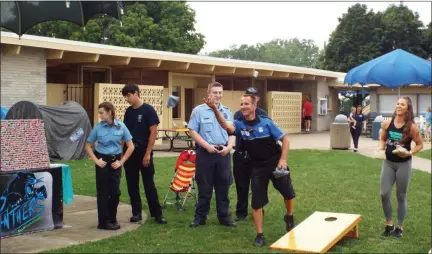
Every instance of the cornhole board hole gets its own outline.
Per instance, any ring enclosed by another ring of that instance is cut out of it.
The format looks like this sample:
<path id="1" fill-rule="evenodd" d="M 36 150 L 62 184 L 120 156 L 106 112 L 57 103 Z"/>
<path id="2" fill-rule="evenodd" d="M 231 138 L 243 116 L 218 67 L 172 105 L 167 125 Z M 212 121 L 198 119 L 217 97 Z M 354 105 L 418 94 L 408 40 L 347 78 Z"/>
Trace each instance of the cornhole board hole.
<path id="1" fill-rule="evenodd" d="M 270 249 L 294 252 L 325 253 L 344 237 L 359 239 L 359 230 L 358 225 L 362 218 L 362 216 L 357 214 L 333 213 L 323 212 L 315 212 L 292 230 L 270 246 Z"/>

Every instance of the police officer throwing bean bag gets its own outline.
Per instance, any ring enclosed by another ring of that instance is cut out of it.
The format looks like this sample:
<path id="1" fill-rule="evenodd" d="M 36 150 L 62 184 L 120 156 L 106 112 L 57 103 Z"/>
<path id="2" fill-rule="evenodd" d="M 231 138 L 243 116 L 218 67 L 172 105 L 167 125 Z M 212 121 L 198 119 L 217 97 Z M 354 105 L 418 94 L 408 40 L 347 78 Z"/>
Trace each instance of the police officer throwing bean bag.
<path id="1" fill-rule="evenodd" d="M 230 201 L 228 195 L 229 190 L 232 180 L 230 161 L 230 151 L 233 147 L 234 137 L 230 137 L 217 121 L 212 109 L 205 104 L 202 104 L 194 108 L 188 126 L 192 139 L 197 143 L 196 162 L 196 173 L 195 177 L 198 187 L 198 201 L 195 213 L 195 218 L 189 227 L 196 227 L 205 224 L 210 207 L 210 201 L 215 188 L 217 216 L 221 225 L 232 227 L 236 226 L 231 217 L 229 210 Z M 214 82 L 209 85 L 207 90 L 208 96 L 214 100 L 214 106 L 216 111 L 220 112 L 223 119 L 230 121 L 233 119 L 231 110 L 220 103 L 223 96 L 223 87 L 219 82 Z"/>
<path id="2" fill-rule="evenodd" d="M 250 160 L 247 160 L 247 154 L 243 147 L 243 139 L 237 137 L 235 144 L 235 151 L 233 154 L 233 171 L 237 195 L 236 216 L 237 216 L 236 221 L 242 221 L 247 217 L 248 213 L 248 203 L 251 174 L 252 165 L 250 164 Z M 256 96 L 258 103 L 259 99 L 258 91 L 255 87 L 251 87 L 245 90 L 245 94 L 250 94 Z M 234 115 L 234 120 L 240 120 L 245 119 L 240 109 Z M 267 112 L 257 106 L 256 110 L 256 114 L 258 115 L 267 117 Z"/>
<path id="3" fill-rule="evenodd" d="M 286 160 L 289 148 L 289 142 L 287 137 L 283 131 L 269 118 L 256 115 L 256 97 L 249 94 L 244 94 L 241 98 L 241 111 L 244 117 L 244 120 L 234 120 L 234 124 L 230 123 L 228 119 L 225 119 L 216 106 L 215 101 L 210 97 L 206 99 L 207 106 L 213 110 L 219 123 L 228 133 L 233 134 L 244 141 L 244 149 L 247 153 L 252 166 L 251 178 L 253 219 L 257 233 L 255 240 L 255 246 L 263 246 L 265 243 L 262 228 L 264 212 L 263 208 L 268 202 L 268 188 L 269 180 L 272 180 L 274 186 L 282 195 L 284 199 L 287 212 L 284 217 L 287 233 L 294 227 L 293 208 L 295 193 L 292 184 Z M 282 148 L 276 141 L 282 141 Z"/>
<path id="4" fill-rule="evenodd" d="M 129 131 L 123 123 L 115 118 L 115 110 L 113 105 L 109 102 L 104 102 L 98 106 L 101 122 L 94 127 L 89 136 L 86 143 L 85 150 L 96 165 L 96 180 L 97 200 L 98 222 L 98 229 L 112 230 L 116 230 L 120 228 L 116 217 L 120 194 L 119 188 L 121 176 L 121 168 L 133 152 L 134 148 L 131 135 Z M 121 142 L 126 142 L 127 148 L 126 152 L 121 158 Z M 91 145 L 97 141 L 98 144 L 94 153 Z"/>

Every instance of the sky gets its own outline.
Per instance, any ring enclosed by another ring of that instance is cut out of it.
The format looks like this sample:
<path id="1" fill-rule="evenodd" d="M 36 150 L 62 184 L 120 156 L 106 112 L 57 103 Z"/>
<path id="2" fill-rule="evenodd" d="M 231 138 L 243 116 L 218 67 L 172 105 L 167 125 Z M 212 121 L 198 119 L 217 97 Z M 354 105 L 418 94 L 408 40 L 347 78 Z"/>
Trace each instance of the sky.
<path id="1" fill-rule="evenodd" d="M 348 8 L 356 3 L 366 4 L 369 10 L 372 9 L 376 12 L 383 11 L 392 3 L 399 4 L 399 1 L 376 2 L 378 1 L 362 2 L 351 1 L 341 2 L 249 2 L 244 1 L 232 2 L 219 2 L 202 1 L 198 2 L 187 2 L 196 12 L 196 22 L 195 27 L 197 31 L 205 35 L 206 43 L 200 54 L 207 52 L 229 48 L 231 45 L 252 44 L 269 41 L 276 38 L 287 39 L 297 37 L 301 39 L 312 39 L 322 49 L 324 45 L 324 41 L 328 41 L 329 34 L 335 29 L 338 24 L 338 19 L 344 13 L 346 13 Z M 431 21 L 431 2 L 422 2 L 404 1 L 403 3 L 410 9 L 419 13 L 420 19 L 425 25 Z"/>

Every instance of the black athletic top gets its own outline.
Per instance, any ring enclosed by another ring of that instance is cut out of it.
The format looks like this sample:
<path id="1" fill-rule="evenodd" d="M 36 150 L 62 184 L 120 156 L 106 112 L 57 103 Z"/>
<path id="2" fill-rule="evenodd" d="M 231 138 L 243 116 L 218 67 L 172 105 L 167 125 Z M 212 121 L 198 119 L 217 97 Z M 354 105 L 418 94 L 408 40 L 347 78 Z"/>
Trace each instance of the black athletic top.
<path id="1" fill-rule="evenodd" d="M 399 145 L 405 148 L 409 151 L 411 150 L 411 143 L 412 139 L 410 138 L 407 142 L 403 143 L 401 142 L 403 135 L 403 129 L 405 125 L 400 128 L 396 128 L 394 124 L 394 118 L 392 118 L 391 122 L 387 129 L 387 134 L 386 149 L 385 154 L 386 152 L 386 159 L 393 162 L 403 162 L 407 161 L 411 159 L 411 156 L 404 158 L 399 157 L 399 156 L 392 153 L 393 150 L 395 150 L 397 145 Z"/>
<path id="2" fill-rule="evenodd" d="M 152 105 L 144 103 L 143 105 L 136 109 L 131 106 L 127 108 L 124 117 L 124 123 L 129 130 L 133 138 L 133 142 L 138 145 L 143 147 L 147 147 L 149 139 L 150 133 L 149 128 L 154 125 L 158 125 L 160 122 L 156 112 Z"/>
<path id="3" fill-rule="evenodd" d="M 235 150 L 238 151 L 242 151 L 244 150 L 242 146 L 243 144 L 242 140 L 240 138 L 236 138 Z M 266 111 L 258 107 L 256 109 L 256 116 L 263 116 L 267 117 L 268 116 Z M 243 115 L 242 114 L 240 110 L 236 112 L 235 112 L 234 116 L 234 120 L 245 120 Z"/>

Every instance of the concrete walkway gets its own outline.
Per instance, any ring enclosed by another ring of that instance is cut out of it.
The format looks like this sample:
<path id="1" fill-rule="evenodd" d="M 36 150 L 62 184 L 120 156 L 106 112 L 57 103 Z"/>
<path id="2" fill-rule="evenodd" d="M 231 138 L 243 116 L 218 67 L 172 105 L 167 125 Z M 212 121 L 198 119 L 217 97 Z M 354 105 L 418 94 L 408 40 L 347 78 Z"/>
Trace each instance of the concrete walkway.
<path id="1" fill-rule="evenodd" d="M 86 242 L 91 242 L 115 236 L 136 229 L 147 220 L 146 213 L 143 213 L 143 221 L 137 224 L 128 222 L 131 213 L 131 209 L 130 205 L 120 203 L 118 207 L 118 219 L 121 229 L 116 231 L 100 230 L 97 229 L 97 221 L 96 198 L 78 195 L 75 195 L 71 206 L 64 205 L 64 218 L 65 228 L 24 235 L 17 236 L 1 239 L 1 253 L 34 253 L 61 248 Z"/>
<path id="2" fill-rule="evenodd" d="M 290 135 L 289 137 L 291 145 L 291 149 L 309 149 L 330 150 L 330 132 L 319 132 L 321 133 L 304 134 L 300 134 Z M 373 140 L 364 136 L 361 136 L 359 142 L 359 147 L 358 152 L 362 155 L 373 158 L 374 152 L 379 145 L 379 141 Z M 431 173 L 431 160 L 426 159 L 414 156 L 413 159 L 413 168 L 430 173 Z M 431 149 L 431 143 L 425 144 L 423 150 Z M 412 147 L 414 147 L 416 143 L 412 142 Z M 351 143 L 351 149 L 352 151 L 353 146 Z"/>
<path id="3" fill-rule="evenodd" d="M 305 134 L 305 133 L 289 135 L 290 147 L 291 150 L 300 149 L 327 150 L 331 150 L 330 143 L 330 132 L 321 132 L 317 133 L 313 133 Z M 378 141 L 373 140 L 364 136 L 361 136 L 359 142 L 359 148 L 358 152 L 362 155 L 373 158 L 374 152 L 378 146 Z M 413 168 L 416 169 L 431 173 L 431 160 L 429 160 L 414 156 L 413 159 Z M 154 152 L 154 157 L 166 157 L 177 156 L 181 153 L 177 152 Z M 427 144 L 424 144 L 424 150 L 431 149 L 431 143 Z M 178 141 L 178 145 L 182 145 L 182 143 Z M 412 147 L 414 147 L 416 143 L 412 143 Z M 353 146 L 351 142 L 351 149 L 352 151 Z"/>

